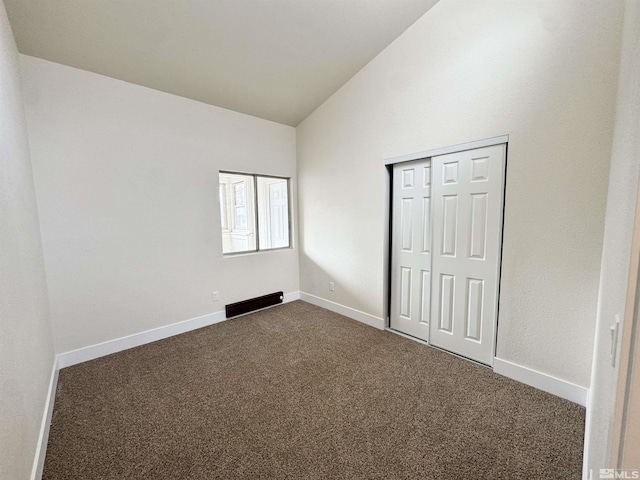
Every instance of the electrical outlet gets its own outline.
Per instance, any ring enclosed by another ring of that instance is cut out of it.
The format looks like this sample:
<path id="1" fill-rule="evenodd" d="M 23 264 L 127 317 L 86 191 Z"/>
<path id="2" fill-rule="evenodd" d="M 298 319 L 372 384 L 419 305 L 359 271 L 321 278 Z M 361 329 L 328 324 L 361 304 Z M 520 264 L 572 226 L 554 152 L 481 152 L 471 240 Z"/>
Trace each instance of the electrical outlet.
<path id="1" fill-rule="evenodd" d="M 335 286 L 334 282 L 329 282 L 329 291 L 335 291 Z"/>
<path id="2" fill-rule="evenodd" d="M 219 293 L 216 291 L 212 293 L 212 300 L 215 302 L 219 301 Z"/>

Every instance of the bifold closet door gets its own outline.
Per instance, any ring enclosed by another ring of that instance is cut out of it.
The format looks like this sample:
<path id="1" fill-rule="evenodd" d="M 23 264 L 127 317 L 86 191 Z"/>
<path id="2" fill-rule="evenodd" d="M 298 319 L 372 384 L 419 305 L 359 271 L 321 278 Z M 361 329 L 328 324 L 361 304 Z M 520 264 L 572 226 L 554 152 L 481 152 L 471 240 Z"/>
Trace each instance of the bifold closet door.
<path id="1" fill-rule="evenodd" d="M 430 271 L 431 261 L 431 233 L 430 229 L 431 209 L 430 189 L 431 185 L 430 160 L 419 160 L 394 165 L 393 176 L 391 259 L 391 287 L 390 324 L 391 328 L 423 340 L 428 340 L 429 332 L 431 277 Z"/>
<path id="2" fill-rule="evenodd" d="M 432 157 L 433 242 L 432 265 L 432 291 L 430 343 L 488 365 L 493 363 L 496 330 L 502 229 L 503 198 L 506 146 L 505 144 Z"/>

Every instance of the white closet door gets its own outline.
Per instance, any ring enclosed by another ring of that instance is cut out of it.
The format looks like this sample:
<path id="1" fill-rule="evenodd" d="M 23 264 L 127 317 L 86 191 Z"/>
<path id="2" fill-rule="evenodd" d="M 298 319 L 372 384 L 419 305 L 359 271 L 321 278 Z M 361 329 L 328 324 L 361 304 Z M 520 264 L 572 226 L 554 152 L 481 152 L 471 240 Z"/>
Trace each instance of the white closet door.
<path id="1" fill-rule="evenodd" d="M 493 363 L 497 315 L 502 226 L 504 171 L 506 145 L 493 146 L 433 157 L 433 229 L 432 294 L 430 340 L 432 344 L 488 365 Z"/>
<path id="2" fill-rule="evenodd" d="M 431 205 L 430 191 L 431 185 L 430 160 L 418 160 L 394 165 L 393 177 L 392 247 L 390 324 L 390 328 L 424 340 L 428 340 L 429 332 L 431 277 L 431 233 L 430 229 Z"/>

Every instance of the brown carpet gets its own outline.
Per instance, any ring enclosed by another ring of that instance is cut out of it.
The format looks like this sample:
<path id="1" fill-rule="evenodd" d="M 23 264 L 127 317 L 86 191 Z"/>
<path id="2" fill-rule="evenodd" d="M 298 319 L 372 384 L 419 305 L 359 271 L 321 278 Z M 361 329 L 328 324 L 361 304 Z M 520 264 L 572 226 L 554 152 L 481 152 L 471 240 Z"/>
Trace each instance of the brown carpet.
<path id="1" fill-rule="evenodd" d="M 510 479 L 580 479 L 583 436 L 584 408 L 495 374 L 490 370 L 388 332 L 380 331 L 320 308 L 298 301 L 61 370 L 45 465 L 44 479 Z"/>

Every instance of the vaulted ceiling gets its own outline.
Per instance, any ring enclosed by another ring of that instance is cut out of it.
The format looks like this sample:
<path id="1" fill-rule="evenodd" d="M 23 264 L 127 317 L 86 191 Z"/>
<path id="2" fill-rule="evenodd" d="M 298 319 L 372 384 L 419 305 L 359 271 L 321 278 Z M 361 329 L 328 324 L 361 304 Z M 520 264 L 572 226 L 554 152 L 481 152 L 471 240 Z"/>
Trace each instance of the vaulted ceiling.
<path id="1" fill-rule="evenodd" d="M 4 0 L 18 48 L 22 53 L 293 126 L 299 123 L 437 2 L 437 0 Z"/>

